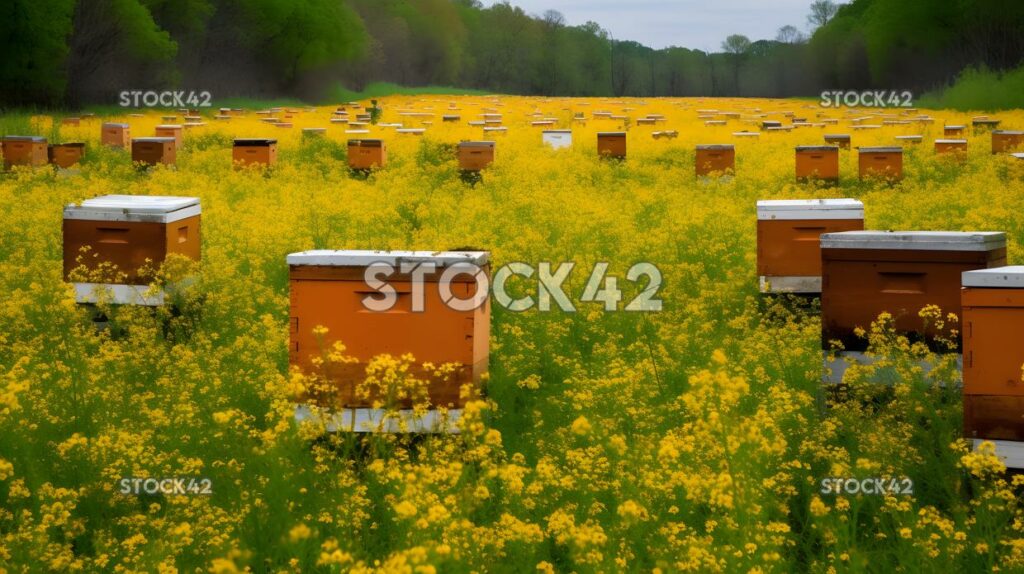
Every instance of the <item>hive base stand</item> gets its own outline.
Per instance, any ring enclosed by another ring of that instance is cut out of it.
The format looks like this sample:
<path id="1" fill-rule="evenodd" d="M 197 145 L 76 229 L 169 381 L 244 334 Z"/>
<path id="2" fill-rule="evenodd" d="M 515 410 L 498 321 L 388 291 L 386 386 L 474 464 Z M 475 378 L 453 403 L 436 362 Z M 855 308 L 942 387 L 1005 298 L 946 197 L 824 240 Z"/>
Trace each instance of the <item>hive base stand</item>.
<path id="1" fill-rule="evenodd" d="M 843 378 L 850 364 L 848 359 L 857 364 L 864 365 L 870 365 L 878 361 L 880 357 L 870 357 L 861 352 L 849 351 L 834 353 L 834 358 L 830 359 L 831 351 L 822 351 L 823 357 L 823 369 L 822 381 L 827 385 L 835 385 L 843 382 Z M 929 375 L 934 365 L 927 361 L 922 360 L 920 364 L 925 376 Z M 962 355 L 957 354 L 957 368 L 962 374 L 963 366 Z M 877 382 L 885 382 L 885 371 L 876 373 Z"/>
<path id="2" fill-rule="evenodd" d="M 1003 440 L 988 440 L 996 446 L 996 454 L 1008 468 L 1017 469 L 1024 469 L 1024 442 Z M 973 439 L 973 448 L 976 450 L 985 439 Z"/>
<path id="3" fill-rule="evenodd" d="M 822 282 L 820 276 L 760 276 L 759 279 L 761 293 L 791 293 L 820 294 Z"/>
<path id="4" fill-rule="evenodd" d="M 164 290 L 152 288 L 148 285 L 135 285 L 88 283 L 74 283 L 76 302 L 82 304 L 96 304 L 100 298 L 111 303 L 121 305 L 159 306 L 164 305 L 165 295 Z M 107 292 L 101 297 L 100 295 L 103 291 Z"/>
<path id="5" fill-rule="evenodd" d="M 416 416 L 412 410 L 401 410 L 385 420 L 386 411 L 382 409 L 363 408 L 347 409 L 337 412 L 315 411 L 307 405 L 296 405 L 295 418 L 298 423 L 308 422 L 322 423 L 328 432 L 383 433 L 436 433 L 459 434 L 458 422 L 462 414 L 462 409 L 449 409 L 443 416 L 437 410 L 428 410 L 421 416 Z"/>

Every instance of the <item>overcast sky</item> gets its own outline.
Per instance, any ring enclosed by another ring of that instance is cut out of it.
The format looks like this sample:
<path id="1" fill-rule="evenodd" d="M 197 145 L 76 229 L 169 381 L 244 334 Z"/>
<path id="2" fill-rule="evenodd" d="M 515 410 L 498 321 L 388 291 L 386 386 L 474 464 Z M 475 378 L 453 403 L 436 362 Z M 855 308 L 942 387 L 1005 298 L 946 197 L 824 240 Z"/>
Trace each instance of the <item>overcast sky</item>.
<path id="1" fill-rule="evenodd" d="M 591 19 L 610 32 L 616 39 L 637 41 L 654 48 L 662 48 L 672 45 L 708 51 L 719 51 L 721 42 L 726 36 L 736 33 L 746 35 L 753 41 L 760 39 L 773 39 L 778 28 L 788 24 L 806 32 L 806 18 L 812 0 L 509 0 L 512 4 L 531 14 L 540 14 L 549 9 L 559 10 L 570 25 L 580 25 Z M 482 0 L 485 5 L 495 4 L 500 0 Z"/>

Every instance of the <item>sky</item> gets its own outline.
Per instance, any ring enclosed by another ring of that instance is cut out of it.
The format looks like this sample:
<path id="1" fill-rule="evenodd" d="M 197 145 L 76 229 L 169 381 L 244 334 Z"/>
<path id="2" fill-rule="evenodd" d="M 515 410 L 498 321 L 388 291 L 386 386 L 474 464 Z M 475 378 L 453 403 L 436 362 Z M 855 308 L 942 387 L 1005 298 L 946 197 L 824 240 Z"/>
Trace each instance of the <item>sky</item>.
<path id="1" fill-rule="evenodd" d="M 707 51 L 720 51 L 721 42 L 730 34 L 742 34 L 754 41 L 761 39 L 774 39 L 778 28 L 790 24 L 806 33 L 806 18 L 812 0 L 509 0 L 511 4 L 520 7 L 529 14 L 541 14 L 550 8 L 561 12 L 569 25 L 579 25 L 591 20 L 610 31 L 615 39 L 636 41 L 656 49 L 673 45 Z M 491 6 L 500 0 L 483 0 L 483 4 Z"/>

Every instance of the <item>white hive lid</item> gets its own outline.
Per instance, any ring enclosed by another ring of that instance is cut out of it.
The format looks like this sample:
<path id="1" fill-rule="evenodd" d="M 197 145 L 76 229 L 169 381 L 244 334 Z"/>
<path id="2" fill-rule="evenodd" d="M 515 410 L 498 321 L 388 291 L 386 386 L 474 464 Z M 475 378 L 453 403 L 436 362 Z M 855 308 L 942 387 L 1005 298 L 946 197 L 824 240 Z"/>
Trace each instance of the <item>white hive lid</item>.
<path id="1" fill-rule="evenodd" d="M 821 239 L 821 248 L 842 249 L 882 249 L 936 251 L 988 251 L 1006 247 L 1006 237 L 1004 232 L 961 232 L 939 231 L 882 231 L 866 230 L 822 234 Z"/>
<path id="2" fill-rule="evenodd" d="M 1013 288 L 1017 289 L 1024 288 L 1024 266 L 1006 266 L 1004 267 L 967 271 L 962 273 L 962 284 L 964 287 Z"/>
<path id="3" fill-rule="evenodd" d="M 196 197 L 164 196 L 106 195 L 85 200 L 79 204 L 68 204 L 64 210 L 64 219 L 71 219 L 113 221 L 170 222 L 201 214 L 200 200 Z"/>
<path id="4" fill-rule="evenodd" d="M 366 267 L 370 265 L 383 263 L 399 268 L 402 263 L 433 263 L 439 268 L 463 264 L 486 265 L 489 261 L 489 251 L 461 251 L 457 252 L 441 251 L 389 251 L 367 250 L 311 250 L 287 255 L 287 265 L 335 266 L 340 267 Z"/>
<path id="5" fill-rule="evenodd" d="M 820 199 L 770 200 L 758 200 L 757 205 L 757 212 L 758 220 L 788 220 L 811 219 L 864 219 L 864 207 L 861 201 L 849 198 L 840 199 Z"/>

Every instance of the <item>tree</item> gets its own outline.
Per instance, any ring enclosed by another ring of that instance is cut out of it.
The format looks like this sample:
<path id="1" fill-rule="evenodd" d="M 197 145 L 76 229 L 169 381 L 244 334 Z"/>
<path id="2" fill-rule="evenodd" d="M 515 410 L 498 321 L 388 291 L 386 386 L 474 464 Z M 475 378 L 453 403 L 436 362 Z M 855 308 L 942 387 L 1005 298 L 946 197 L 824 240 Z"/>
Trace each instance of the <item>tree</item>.
<path id="1" fill-rule="evenodd" d="M 727 37 L 722 43 L 722 48 L 725 53 L 729 55 L 733 68 L 734 87 L 736 95 L 740 95 L 739 80 L 739 74 L 743 61 L 750 50 L 751 46 L 751 42 L 749 38 L 743 35 L 734 34 Z"/>
<path id="2" fill-rule="evenodd" d="M 839 6 L 831 0 L 815 0 L 810 6 L 810 13 L 807 18 L 808 23 L 812 30 L 819 28 L 828 24 L 833 18 L 838 10 Z"/>
<path id="3" fill-rule="evenodd" d="M 778 29 L 776 37 L 777 42 L 785 44 L 796 44 L 803 43 L 805 39 L 804 35 L 795 27 L 791 25 L 786 25 Z"/>

